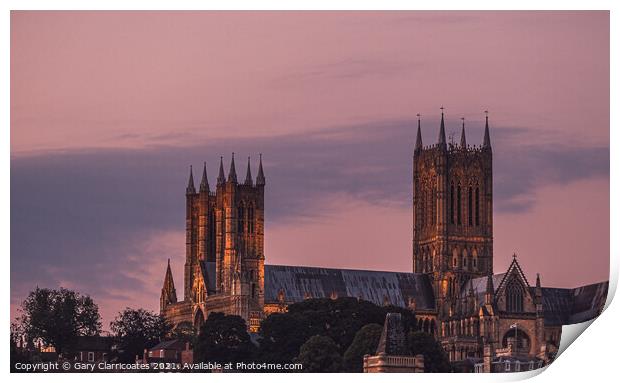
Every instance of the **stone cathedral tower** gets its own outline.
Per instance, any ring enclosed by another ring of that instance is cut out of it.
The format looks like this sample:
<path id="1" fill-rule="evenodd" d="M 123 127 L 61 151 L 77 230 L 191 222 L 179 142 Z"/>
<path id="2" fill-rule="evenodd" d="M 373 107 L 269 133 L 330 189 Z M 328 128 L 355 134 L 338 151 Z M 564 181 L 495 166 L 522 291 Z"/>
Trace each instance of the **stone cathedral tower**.
<path id="1" fill-rule="evenodd" d="M 264 297 L 264 194 L 265 181 L 261 157 L 255 184 L 252 178 L 249 158 L 244 182 L 238 182 L 233 152 L 228 177 L 224 172 L 223 159 L 221 159 L 215 192 L 210 190 L 205 163 L 198 192 L 195 187 L 191 167 L 186 193 L 186 253 L 184 269 L 184 299 L 178 305 L 169 263 L 160 300 L 161 311 L 174 323 L 189 322 L 198 328 L 212 310 L 241 316 L 249 324 L 258 322 L 263 317 Z"/>
<path id="2" fill-rule="evenodd" d="M 493 201 L 492 184 L 492 154 L 487 116 L 482 146 L 469 146 L 466 141 L 464 119 L 462 128 L 460 144 L 446 143 L 444 116 L 442 108 L 438 142 L 430 146 L 423 146 L 419 119 L 413 162 L 413 272 L 428 274 L 435 294 L 436 306 L 439 310 L 448 310 L 446 303 L 454 302 L 465 283 L 472 278 L 493 274 L 493 242 L 492 205 Z"/>

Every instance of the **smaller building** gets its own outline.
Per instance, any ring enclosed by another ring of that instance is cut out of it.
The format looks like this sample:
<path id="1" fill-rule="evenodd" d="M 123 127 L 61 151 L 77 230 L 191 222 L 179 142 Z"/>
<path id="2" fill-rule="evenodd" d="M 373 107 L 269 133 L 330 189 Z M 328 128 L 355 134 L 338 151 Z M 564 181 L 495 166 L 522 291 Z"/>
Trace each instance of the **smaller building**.
<path id="1" fill-rule="evenodd" d="M 481 362 L 474 364 L 474 372 L 479 373 L 500 373 L 523 372 L 541 368 L 547 364 L 547 361 L 537 357 L 533 357 L 523 352 L 515 346 L 516 342 L 508 342 L 508 347 L 496 350 L 490 345 L 484 346 L 484 356 Z"/>
<path id="2" fill-rule="evenodd" d="M 107 336 L 79 336 L 75 346 L 75 361 L 90 363 L 97 363 L 107 361 L 109 361 L 110 352 L 113 342 L 111 337 Z"/>
<path id="3" fill-rule="evenodd" d="M 156 363 L 162 362 L 167 363 L 193 363 L 193 351 L 190 347 L 190 343 L 182 340 L 174 339 L 160 342 L 160 343 L 149 349 L 145 349 L 142 362 L 147 363 L 155 362 Z"/>
<path id="4" fill-rule="evenodd" d="M 404 327 L 400 313 L 387 313 L 384 325 L 383 330 L 375 356 L 365 355 L 363 362 L 363 369 L 364 373 L 396 372 L 399 373 L 420 373 L 424 372 L 424 359 L 423 355 L 412 356 L 408 344 L 407 336 Z"/>

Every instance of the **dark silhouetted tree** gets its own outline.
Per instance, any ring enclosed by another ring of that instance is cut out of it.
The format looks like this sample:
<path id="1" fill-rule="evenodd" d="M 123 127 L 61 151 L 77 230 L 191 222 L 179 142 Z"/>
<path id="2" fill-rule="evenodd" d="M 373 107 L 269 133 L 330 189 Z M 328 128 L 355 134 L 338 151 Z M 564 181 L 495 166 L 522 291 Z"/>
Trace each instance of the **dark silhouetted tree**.
<path id="1" fill-rule="evenodd" d="M 409 345 L 412 355 L 417 355 L 421 354 L 424 356 L 425 372 L 451 372 L 451 366 L 447 355 L 440 344 L 432 335 L 421 332 L 412 332 L 409 336 Z"/>
<path id="2" fill-rule="evenodd" d="M 22 314 L 18 320 L 18 324 L 29 343 L 40 340 L 46 345 L 53 346 L 58 354 L 71 353 L 76 341 L 79 336 L 89 336 L 98 335 L 101 330 L 101 318 L 99 314 L 98 307 L 90 297 L 64 288 L 57 289 L 37 288 L 31 292 L 21 306 Z"/>
<path id="3" fill-rule="evenodd" d="M 309 299 L 288 306 L 288 312 L 271 314 L 261 323 L 260 334 L 261 357 L 266 361 L 271 362 L 288 363 L 297 355 L 302 344 L 314 335 L 320 335 L 329 336 L 338 346 L 340 350 L 347 350 L 356 334 L 364 325 L 372 323 L 383 325 L 387 312 L 400 312 L 403 316 L 403 321 L 407 330 L 415 329 L 415 315 L 410 311 L 403 308 L 392 306 L 381 307 L 367 301 L 347 297 L 335 299 L 322 298 L 316 299 Z"/>
<path id="4" fill-rule="evenodd" d="M 116 355 L 112 355 L 122 362 L 130 362 L 134 361 L 136 356 L 142 356 L 144 350 L 152 347 L 164 339 L 171 329 L 171 327 L 162 315 L 147 310 L 126 308 L 110 323 L 110 328 L 114 337 L 116 348 Z"/>
<path id="5" fill-rule="evenodd" d="M 342 368 L 343 360 L 339 352 L 338 345 L 328 336 L 315 335 L 311 337 L 301 346 L 299 355 L 292 361 L 302 364 L 304 372 L 340 372 Z"/>
<path id="6" fill-rule="evenodd" d="M 253 356 L 256 349 L 255 345 L 251 342 L 247 329 L 245 321 L 239 316 L 235 315 L 227 315 L 217 312 L 211 312 L 202 326 L 194 344 L 194 360 L 198 362 L 218 362 L 223 364 L 231 362 L 235 363 L 240 362 L 250 361 Z"/>
<path id="7" fill-rule="evenodd" d="M 344 367 L 346 372 L 363 372 L 363 356 L 367 354 L 372 355 L 376 352 L 383 328 L 377 324 L 373 323 L 364 326 L 357 332 L 353 341 L 344 354 Z"/>
<path id="8" fill-rule="evenodd" d="M 190 342 L 188 343 L 192 344 L 196 341 L 197 333 L 195 327 L 189 322 L 181 322 L 172 330 L 171 334 L 171 338 L 181 340 L 185 342 Z"/>

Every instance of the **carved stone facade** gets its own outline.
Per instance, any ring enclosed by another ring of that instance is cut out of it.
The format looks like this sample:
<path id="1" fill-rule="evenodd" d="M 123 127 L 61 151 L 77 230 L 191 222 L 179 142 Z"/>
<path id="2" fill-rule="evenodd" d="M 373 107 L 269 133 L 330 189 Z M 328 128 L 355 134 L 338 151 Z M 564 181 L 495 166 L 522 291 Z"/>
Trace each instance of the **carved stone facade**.
<path id="1" fill-rule="evenodd" d="M 227 179 L 221 161 L 215 193 L 210 190 L 205 164 L 199 189 L 196 191 L 191 170 L 186 193 L 186 257 L 184 271 L 184 300 L 178 303 L 169 263 L 160 300 L 160 311 L 175 325 L 182 323 L 190 324 L 198 328 L 206 318 L 209 312 L 216 311 L 239 315 L 256 328 L 263 317 L 264 297 L 264 196 L 265 179 L 261 159 L 255 184 L 252 179 L 249 157 L 245 182 L 238 183 L 233 155 Z"/>
<path id="2" fill-rule="evenodd" d="M 265 180 L 261 159 L 255 184 L 252 179 L 249 160 L 245 182 L 238 183 L 233 157 L 227 178 L 221 161 L 215 193 L 210 191 L 205 167 L 199 189 L 195 190 L 192 172 L 186 191 L 186 259 L 184 271 L 184 300 L 178 302 L 169 263 L 166 272 L 160 300 L 161 312 L 174 325 L 199 326 L 213 310 L 242 316 L 251 331 L 256 331 L 265 316 L 275 312 L 284 312 L 290 304 L 311 298 L 353 297 L 370 301 L 378 305 L 397 305 L 415 311 L 419 329 L 434 335 L 441 343 L 453 362 L 482 363 L 486 349 L 491 356 L 509 349 L 518 356 L 548 362 L 559 346 L 562 326 L 592 319 L 603 310 L 609 283 L 603 282 L 573 289 L 543 288 L 538 276 L 534 287 L 529 284 L 515 256 L 507 272 L 493 275 L 493 199 L 492 154 L 488 117 L 481 146 L 468 146 L 463 123 L 460 144 L 446 143 L 444 117 L 442 112 L 438 143 L 423 147 L 419 120 L 413 159 L 413 226 L 412 273 L 405 273 L 292 266 L 266 265 L 264 252 Z"/>

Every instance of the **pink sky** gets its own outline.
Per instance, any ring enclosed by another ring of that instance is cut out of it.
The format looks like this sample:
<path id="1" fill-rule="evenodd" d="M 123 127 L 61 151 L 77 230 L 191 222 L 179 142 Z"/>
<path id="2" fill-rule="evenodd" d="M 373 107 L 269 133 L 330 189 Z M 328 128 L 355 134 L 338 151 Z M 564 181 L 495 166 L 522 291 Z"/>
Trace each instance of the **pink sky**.
<path id="1" fill-rule="evenodd" d="M 284 137 L 324 134 L 346 143 L 360 139 L 355 127 L 342 136 L 342 127 L 364 126 L 380 121 L 412 121 L 417 112 L 427 119 L 424 125 L 425 144 L 436 138 L 438 107 L 444 104 L 453 132 L 461 115 L 479 130 L 483 110 L 490 109 L 494 158 L 505 163 L 520 160 L 503 157 L 497 147 L 535 155 L 528 164 L 535 171 L 546 166 L 547 157 L 536 158 L 536 148 L 552 148 L 564 160 L 538 173 L 530 188 L 513 197 L 528 203 L 529 209 L 495 209 L 495 272 L 503 272 L 515 251 L 530 280 L 540 271 L 545 285 L 568 287 L 608 279 L 609 247 L 609 12 L 64 12 L 13 12 L 11 18 L 11 140 L 12 176 L 20 177 L 18 165 L 26 163 L 36 170 L 37 159 L 48 162 L 46 156 L 98 153 L 103 150 L 181 148 L 260 137 L 250 155 L 265 151 L 268 193 L 286 193 L 289 183 L 278 182 L 278 173 L 269 173 L 270 154 L 264 148 Z M 411 271 L 411 208 L 406 200 L 401 204 L 380 203 L 338 190 L 312 197 L 312 204 L 303 207 L 324 212 L 306 219 L 272 219 L 265 239 L 267 263 Z M 182 242 L 165 244 L 166 254 L 135 245 L 144 239 L 136 235 L 121 239 L 113 236 L 98 246 L 114 245 L 115 253 L 121 249 L 146 265 L 138 280 L 140 304 L 156 310 L 165 258 L 172 257 L 177 286 L 181 284 Z M 97 289 L 49 266 L 43 269 L 49 285 L 62 284 L 97 295 Z M 28 259 L 52 260 L 16 244 L 11 250 L 12 272 L 18 272 Z M 21 276 L 12 282 L 12 302 L 17 304 L 39 280 Z M 579 154 L 606 152 L 608 161 L 577 163 L 579 176 L 571 176 L 571 158 L 581 159 Z M 101 298 L 108 313 L 133 303 L 130 298 Z M 163 238 L 178 238 L 184 223 L 176 221 L 163 231 Z M 238 149 L 228 146 L 208 155 L 214 158 Z M 481 140 L 476 129 L 467 142 L 478 145 Z M 198 166 L 202 158 L 188 157 L 183 163 Z M 512 174 L 496 175 L 496 183 L 512 178 Z M 411 155 L 403 155 L 403 166 L 410 167 Z M 18 212 L 12 211 L 12 225 L 21 219 Z M 12 241 L 27 233 L 12 230 Z M 295 162 L 295 154 L 278 160 Z M 105 268 L 99 256 L 92 262 Z M 177 169 L 186 178 L 187 166 Z M 33 180 L 29 186 L 46 188 Z M 64 251 L 51 245 L 50 253 Z M 511 135 L 513 128 L 527 133 Z M 216 164 L 209 164 L 213 177 Z M 518 176 L 527 177 L 526 167 Z M 76 178 L 66 180 L 68 188 Z M 66 231 L 67 241 L 74 233 Z"/>

